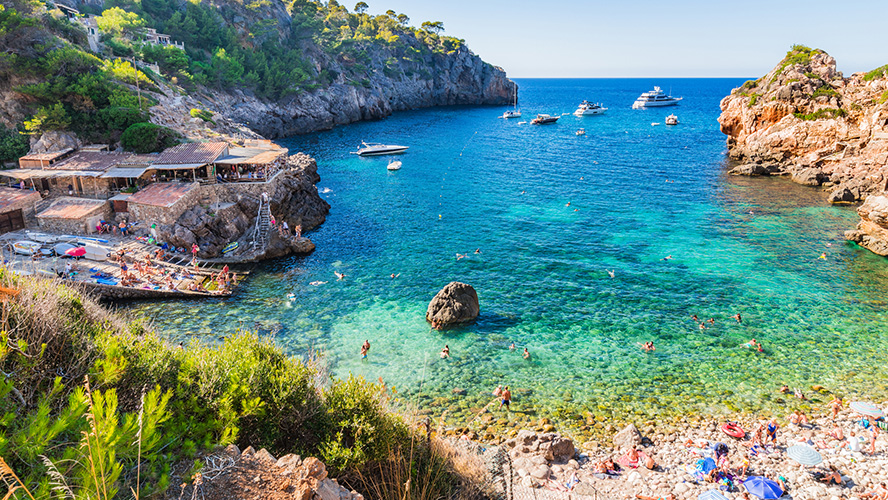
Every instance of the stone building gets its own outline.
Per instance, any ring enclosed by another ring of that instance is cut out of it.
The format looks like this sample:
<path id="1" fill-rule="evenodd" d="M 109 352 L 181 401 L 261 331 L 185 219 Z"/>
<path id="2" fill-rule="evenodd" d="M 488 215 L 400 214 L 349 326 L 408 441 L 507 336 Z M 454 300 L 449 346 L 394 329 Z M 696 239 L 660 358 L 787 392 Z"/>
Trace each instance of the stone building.
<path id="1" fill-rule="evenodd" d="M 5 187 L 0 187 L 0 234 L 24 228 L 26 219 L 34 215 L 36 205 L 42 199 L 39 193 L 35 191 L 27 189 L 20 189 Z"/>
<path id="2" fill-rule="evenodd" d="M 157 178 L 161 181 L 169 181 L 173 180 L 213 182 L 214 178 L 213 165 L 216 160 L 229 155 L 229 146 L 227 142 L 210 142 L 202 143 L 197 142 L 181 144 L 168 149 L 161 153 L 152 166 L 157 170 Z"/>
<path id="3" fill-rule="evenodd" d="M 159 182 L 150 185 L 136 193 L 126 199 L 127 208 L 133 219 L 141 221 L 148 226 L 153 223 L 164 224 L 172 224 L 187 210 L 196 205 L 200 197 L 199 183 L 172 182 Z"/>
<path id="4" fill-rule="evenodd" d="M 100 220 L 109 220 L 111 213 L 108 201 L 68 197 L 60 197 L 47 208 L 36 215 L 40 229 L 50 232 L 68 234 L 81 234 L 95 232 L 95 227 Z"/>

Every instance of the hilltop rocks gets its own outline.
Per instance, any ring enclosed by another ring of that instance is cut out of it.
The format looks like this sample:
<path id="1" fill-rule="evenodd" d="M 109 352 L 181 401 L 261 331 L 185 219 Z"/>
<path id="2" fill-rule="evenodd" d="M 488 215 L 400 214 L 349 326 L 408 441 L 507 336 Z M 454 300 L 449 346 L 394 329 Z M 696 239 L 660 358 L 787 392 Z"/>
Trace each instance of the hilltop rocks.
<path id="1" fill-rule="evenodd" d="M 31 136 L 30 141 L 30 154 L 38 154 L 48 152 L 55 152 L 70 148 L 75 149 L 79 148 L 81 143 L 74 133 L 59 131 L 47 131 L 40 136 L 39 139 L 35 136 Z"/>
<path id="2" fill-rule="evenodd" d="M 435 295 L 427 308 L 426 320 L 444 326 L 473 321 L 480 314 L 480 307 L 478 297 L 474 288 L 470 285 L 458 282 L 451 282 Z"/>
<path id="3" fill-rule="evenodd" d="M 729 157 L 742 163 L 731 170 L 732 175 L 788 175 L 794 182 L 815 187 L 821 186 L 830 190 L 826 199 L 831 203 L 852 203 L 883 193 L 888 185 L 888 78 L 885 73 L 866 75 L 858 73 L 846 78 L 836 70 L 835 60 L 823 51 L 796 46 L 778 66 L 758 80 L 747 82 L 721 101 L 720 130 L 726 134 Z M 888 238 L 877 244 L 874 240 L 884 238 L 865 217 L 856 230 L 847 232 L 848 237 L 871 249 L 888 248 Z"/>

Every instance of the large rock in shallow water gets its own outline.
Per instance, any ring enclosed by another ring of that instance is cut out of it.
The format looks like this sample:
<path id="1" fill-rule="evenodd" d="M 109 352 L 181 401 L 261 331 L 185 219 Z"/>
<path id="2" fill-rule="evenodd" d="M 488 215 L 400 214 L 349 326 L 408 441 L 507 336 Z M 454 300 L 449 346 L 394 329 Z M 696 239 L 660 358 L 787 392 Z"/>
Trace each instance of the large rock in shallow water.
<path id="1" fill-rule="evenodd" d="M 435 295 L 428 307 L 426 317 L 428 321 L 446 325 L 462 323 L 472 321 L 479 315 L 480 308 L 476 290 L 470 285 L 458 282 L 451 282 Z"/>

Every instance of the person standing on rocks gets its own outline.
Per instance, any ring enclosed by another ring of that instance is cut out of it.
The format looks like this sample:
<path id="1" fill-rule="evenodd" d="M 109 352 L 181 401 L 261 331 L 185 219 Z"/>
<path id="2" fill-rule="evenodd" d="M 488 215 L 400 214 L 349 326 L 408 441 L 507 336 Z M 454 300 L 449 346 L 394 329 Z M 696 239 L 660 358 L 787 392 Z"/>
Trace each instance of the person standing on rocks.
<path id="1" fill-rule="evenodd" d="M 765 445 L 769 442 L 776 445 L 777 433 L 778 428 L 779 430 L 779 425 L 776 420 L 773 418 L 767 423 Z"/>
<path id="2" fill-rule="evenodd" d="M 507 413 L 508 411 L 509 413 L 511 399 L 512 395 L 508 385 L 506 386 L 502 392 L 502 396 L 501 403 L 499 407 L 500 408 L 505 405 Z"/>

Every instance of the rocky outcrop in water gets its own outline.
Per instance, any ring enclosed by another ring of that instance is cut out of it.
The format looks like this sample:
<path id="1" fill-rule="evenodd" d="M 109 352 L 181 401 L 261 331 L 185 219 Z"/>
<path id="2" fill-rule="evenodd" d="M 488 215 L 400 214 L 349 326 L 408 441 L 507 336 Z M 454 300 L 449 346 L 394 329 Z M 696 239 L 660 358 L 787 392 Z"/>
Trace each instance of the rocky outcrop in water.
<path id="1" fill-rule="evenodd" d="M 728 155 L 738 163 L 730 173 L 741 175 L 787 175 L 795 182 L 825 189 L 830 203 L 845 203 L 861 201 L 869 196 L 883 193 L 888 185 L 888 77 L 884 68 L 867 73 L 856 73 L 847 78 L 837 71 L 835 59 L 823 51 L 796 46 L 771 72 L 755 81 L 749 81 L 722 100 L 719 121 L 722 132 L 727 135 Z M 864 229 L 858 227 L 857 240 L 863 241 L 859 231 L 867 232 L 872 226 L 862 223 Z M 869 238 L 883 238 L 873 233 Z"/>
<path id="2" fill-rule="evenodd" d="M 470 285 L 458 282 L 451 282 L 435 295 L 428 307 L 426 317 L 427 321 L 445 326 L 473 321 L 480 313 L 479 301 L 475 289 Z"/>

